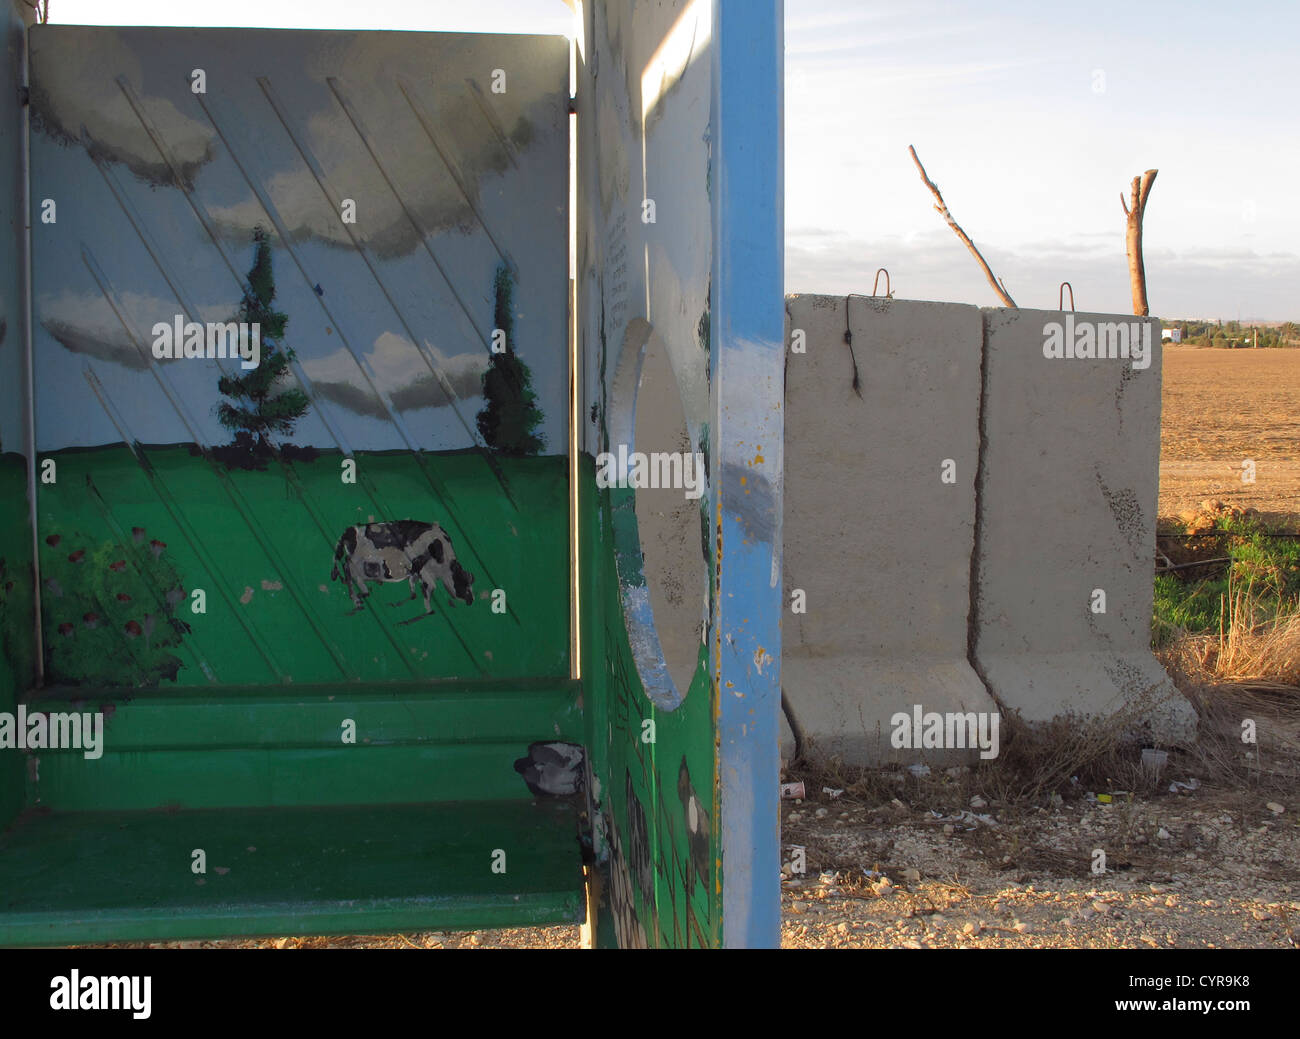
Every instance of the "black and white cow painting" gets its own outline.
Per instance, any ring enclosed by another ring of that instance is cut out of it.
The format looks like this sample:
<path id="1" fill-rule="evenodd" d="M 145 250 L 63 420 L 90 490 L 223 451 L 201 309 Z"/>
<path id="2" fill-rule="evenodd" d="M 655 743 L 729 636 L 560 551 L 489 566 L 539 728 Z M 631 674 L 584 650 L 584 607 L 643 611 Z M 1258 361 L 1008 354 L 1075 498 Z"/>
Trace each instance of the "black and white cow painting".
<path id="1" fill-rule="evenodd" d="M 424 599 L 425 613 L 399 623 L 409 624 L 433 613 L 432 595 L 440 581 L 453 601 L 458 599 L 472 606 L 474 599 L 472 586 L 474 575 L 466 571 L 456 559 L 449 536 L 439 524 L 408 520 L 353 525 L 347 528 L 337 543 L 331 580 L 343 580 L 354 605 L 353 614 L 362 609 L 369 592 L 366 582 L 409 582 L 410 597 L 389 605 L 400 606 L 416 597 L 418 580 Z"/>

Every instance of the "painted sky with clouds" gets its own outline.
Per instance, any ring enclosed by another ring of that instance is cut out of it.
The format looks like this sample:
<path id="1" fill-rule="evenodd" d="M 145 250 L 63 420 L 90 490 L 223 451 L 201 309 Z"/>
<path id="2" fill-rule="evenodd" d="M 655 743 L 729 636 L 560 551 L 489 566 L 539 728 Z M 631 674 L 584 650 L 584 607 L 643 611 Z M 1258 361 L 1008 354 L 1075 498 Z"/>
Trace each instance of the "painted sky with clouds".
<path id="1" fill-rule="evenodd" d="M 295 442 L 344 450 L 462 449 L 474 446 L 498 271 L 512 261 L 514 350 L 530 367 L 548 449 L 563 454 L 567 421 L 566 249 L 567 53 L 561 41 L 488 41 L 476 36 L 447 36 L 430 43 L 406 33 L 318 34 L 84 30 L 94 38 L 81 43 L 72 30 L 32 37 L 32 181 L 38 197 L 58 200 L 58 221 L 33 230 L 33 263 L 37 446 L 43 450 L 125 441 L 223 443 L 230 435 L 217 421 L 218 379 L 228 372 L 217 359 L 148 364 L 154 328 L 177 320 L 234 321 L 258 226 L 272 232 L 275 309 L 289 318 L 284 342 L 297 353 L 294 374 L 315 402 L 292 431 Z M 511 69 L 513 89 L 490 104 L 479 102 L 473 74 L 487 66 L 485 51 Z M 203 67 L 213 88 L 202 102 L 189 89 L 190 70 Z M 338 218 L 343 197 L 353 197 L 359 214 L 354 231 Z M 170 183 L 170 168 L 178 168 L 185 191 Z"/>

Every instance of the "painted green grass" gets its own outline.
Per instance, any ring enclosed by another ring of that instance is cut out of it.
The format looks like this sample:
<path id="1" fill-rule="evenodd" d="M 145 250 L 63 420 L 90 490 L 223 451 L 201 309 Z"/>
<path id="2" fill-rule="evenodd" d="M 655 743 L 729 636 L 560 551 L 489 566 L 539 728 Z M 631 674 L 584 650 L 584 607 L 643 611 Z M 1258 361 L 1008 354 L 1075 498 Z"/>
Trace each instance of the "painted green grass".
<path id="1" fill-rule="evenodd" d="M 216 469 L 185 446 L 143 447 L 143 467 L 125 445 L 42 454 L 57 461 L 57 482 L 38 491 L 38 536 L 42 553 L 66 555 L 81 549 L 103 561 L 106 544 L 128 572 L 147 579 L 151 559 L 166 559 L 182 577 L 186 598 L 175 615 L 192 629 L 172 650 L 182 661 L 174 682 L 183 686 L 459 678 L 567 677 L 569 670 L 568 514 L 566 458 L 497 458 L 501 480 L 477 453 L 426 454 L 423 465 L 405 452 L 357 454 L 357 483 L 344 483 L 341 453 L 324 451 L 316 461 L 254 471 Z M 461 564 L 474 574 L 475 604 L 450 604 L 445 590 L 437 589 L 434 614 L 404 626 L 397 623 L 424 614 L 422 597 L 406 603 L 407 583 L 372 584 L 364 610 L 354 615 L 343 582 L 330 579 L 337 539 L 350 524 L 399 519 L 438 522 L 448 531 Z M 62 616 L 60 596 L 43 596 L 46 638 L 78 638 L 84 618 Z M 142 634 L 122 631 L 123 675 Z M 205 592 L 206 613 L 192 613 L 193 590 Z M 506 613 L 492 611 L 493 589 L 505 592 Z M 44 541 L 56 529 L 63 537 L 53 548 Z M 73 633 L 59 637 L 59 625 L 73 624 Z M 130 621 L 113 614 L 116 627 Z"/>
<path id="2" fill-rule="evenodd" d="M 22 455 L 6 452 L 0 455 L 0 596 L 0 711 L 27 682 L 34 669 L 32 640 L 34 599 L 31 580 L 32 556 L 26 461 Z"/>
<path id="3" fill-rule="evenodd" d="M 26 458 L 13 452 L 2 452 L 0 456 L 0 614 L 0 711 L 11 712 L 32 681 L 35 665 L 34 642 L 34 596 L 32 586 L 32 557 Z M 0 753 L 0 829 L 7 825 L 21 807 L 25 763 L 21 755 L 10 751 Z"/>

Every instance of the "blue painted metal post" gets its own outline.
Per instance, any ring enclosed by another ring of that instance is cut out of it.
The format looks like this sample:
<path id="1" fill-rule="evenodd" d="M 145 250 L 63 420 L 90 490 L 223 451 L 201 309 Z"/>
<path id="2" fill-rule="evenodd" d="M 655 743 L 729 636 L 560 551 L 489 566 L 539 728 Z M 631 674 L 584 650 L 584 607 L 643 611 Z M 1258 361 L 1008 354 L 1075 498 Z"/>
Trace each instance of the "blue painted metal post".
<path id="1" fill-rule="evenodd" d="M 781 559 L 784 332 L 783 237 L 783 0 L 713 0 L 714 45 L 712 114 L 713 156 L 712 374 L 716 470 L 714 503 L 722 532 L 717 554 L 719 622 L 716 627 L 713 662 L 719 697 L 719 767 L 723 871 L 723 939 L 727 947 L 776 947 L 780 940 L 778 783 L 779 779 L 780 627 L 783 605 Z"/>

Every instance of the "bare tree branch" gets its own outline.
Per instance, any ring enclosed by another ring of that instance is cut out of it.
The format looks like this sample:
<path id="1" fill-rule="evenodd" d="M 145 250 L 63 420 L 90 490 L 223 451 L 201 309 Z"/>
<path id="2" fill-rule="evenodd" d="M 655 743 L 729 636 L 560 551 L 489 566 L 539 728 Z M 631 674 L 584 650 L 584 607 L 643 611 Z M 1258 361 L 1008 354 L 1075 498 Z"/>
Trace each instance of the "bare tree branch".
<path id="1" fill-rule="evenodd" d="M 909 145 L 909 151 L 923 181 L 937 200 L 936 211 L 940 213 L 962 242 L 966 245 L 982 268 L 990 284 L 1005 306 L 1016 309 L 1016 305 L 1000 280 L 995 277 L 988 264 L 971 239 L 957 223 L 949 212 L 939 189 L 929 178 L 913 147 Z"/>
<path id="2" fill-rule="evenodd" d="M 1134 315 L 1149 316 L 1143 253 L 1143 219 L 1148 197 L 1159 170 L 1151 169 L 1132 179 L 1130 199 L 1126 201 L 1122 192 L 1120 196 L 1126 219 L 1126 248 L 1128 257 Z"/>

